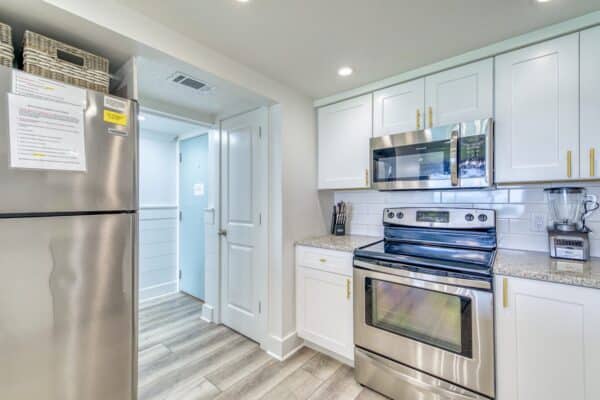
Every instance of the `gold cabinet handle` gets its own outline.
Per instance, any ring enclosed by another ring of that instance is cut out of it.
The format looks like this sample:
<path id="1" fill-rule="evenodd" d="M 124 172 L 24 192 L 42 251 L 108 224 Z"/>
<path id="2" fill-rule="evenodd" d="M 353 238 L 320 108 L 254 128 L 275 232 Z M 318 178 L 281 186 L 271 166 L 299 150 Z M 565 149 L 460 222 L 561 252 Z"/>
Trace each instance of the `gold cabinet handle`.
<path id="1" fill-rule="evenodd" d="M 590 164 L 590 177 L 595 177 L 596 173 L 595 172 L 595 159 L 596 157 L 595 152 L 595 148 L 590 148 L 589 152 Z"/>
<path id="2" fill-rule="evenodd" d="M 420 109 L 417 109 L 416 112 L 416 128 L 419 129 L 421 128 L 421 116 Z"/>
<path id="3" fill-rule="evenodd" d="M 325 258 L 321 258 L 319 261 L 322 263 L 325 263 L 327 260 Z"/>
<path id="4" fill-rule="evenodd" d="M 508 280 L 505 276 L 503 279 L 502 295 L 503 297 L 503 306 L 504 308 L 508 308 Z"/>
<path id="5" fill-rule="evenodd" d="M 350 279 L 347 279 L 346 282 L 346 295 L 347 299 L 350 299 L 351 295 L 351 283 Z"/>
<path id="6" fill-rule="evenodd" d="M 568 150 L 570 151 L 567 151 L 567 177 L 570 178 L 572 177 L 572 151 Z"/>
<path id="7" fill-rule="evenodd" d="M 432 107 L 429 107 L 428 110 L 428 115 L 429 127 L 432 128 L 433 126 L 433 112 Z"/>
<path id="8" fill-rule="evenodd" d="M 365 169 L 365 186 L 368 187 L 369 187 L 369 169 Z"/>

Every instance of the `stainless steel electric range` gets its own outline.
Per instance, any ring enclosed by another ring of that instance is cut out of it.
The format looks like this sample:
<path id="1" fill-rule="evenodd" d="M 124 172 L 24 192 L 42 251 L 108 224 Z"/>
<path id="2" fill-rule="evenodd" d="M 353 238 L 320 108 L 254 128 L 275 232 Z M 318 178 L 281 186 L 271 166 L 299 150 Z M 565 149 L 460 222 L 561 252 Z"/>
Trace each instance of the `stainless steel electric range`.
<path id="1" fill-rule="evenodd" d="M 491 270 L 496 254 L 495 214 L 494 210 L 434 208 L 395 208 L 383 210 L 384 240 L 356 250 L 354 258 L 354 326 L 356 378 L 360 383 L 394 399 L 445 400 L 489 399 L 495 397 L 493 296 Z"/>

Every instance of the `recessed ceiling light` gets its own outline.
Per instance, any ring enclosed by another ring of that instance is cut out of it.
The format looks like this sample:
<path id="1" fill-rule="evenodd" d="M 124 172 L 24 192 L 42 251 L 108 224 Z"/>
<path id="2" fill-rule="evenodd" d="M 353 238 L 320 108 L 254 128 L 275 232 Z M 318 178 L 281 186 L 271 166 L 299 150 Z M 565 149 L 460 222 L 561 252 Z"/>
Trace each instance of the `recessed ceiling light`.
<path id="1" fill-rule="evenodd" d="M 251 0 L 236 0 L 241 3 L 246 3 L 250 1 Z"/>
<path id="2" fill-rule="evenodd" d="M 145 120 L 145 116 L 141 115 L 138 115 L 138 119 L 139 121 L 143 121 Z"/>
<path id="3" fill-rule="evenodd" d="M 352 75 L 353 71 L 353 70 L 351 67 L 345 66 L 338 69 L 338 75 L 344 77 L 346 77 Z"/>
<path id="4" fill-rule="evenodd" d="M 535 0 L 539 3 L 544 3 L 549 2 L 552 0 Z"/>

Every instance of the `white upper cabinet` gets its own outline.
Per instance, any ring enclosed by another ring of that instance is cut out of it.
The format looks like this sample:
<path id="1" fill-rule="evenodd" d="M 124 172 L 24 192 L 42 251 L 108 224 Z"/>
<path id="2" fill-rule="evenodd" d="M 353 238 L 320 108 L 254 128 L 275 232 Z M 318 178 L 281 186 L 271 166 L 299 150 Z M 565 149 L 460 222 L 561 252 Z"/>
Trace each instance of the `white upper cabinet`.
<path id="1" fill-rule="evenodd" d="M 426 91 L 425 96 L 426 101 L 425 108 L 427 116 L 427 127 L 439 126 L 453 123 L 493 117 L 493 59 L 490 58 L 445 71 L 426 77 L 425 84 Z"/>
<path id="2" fill-rule="evenodd" d="M 584 179 L 598 179 L 600 175 L 600 81 L 600 26 L 580 32 L 580 148 L 580 176 Z"/>
<path id="3" fill-rule="evenodd" d="M 374 92 L 374 107 L 373 134 L 375 137 L 398 133 L 423 129 L 425 120 L 424 107 L 424 78 L 412 81 Z"/>
<path id="4" fill-rule="evenodd" d="M 562 180 L 579 177 L 579 34 L 576 33 L 501 55 L 496 58 L 495 80 L 496 120 L 495 128 L 496 182 L 516 182 Z"/>
<path id="5" fill-rule="evenodd" d="M 372 136 L 372 93 L 318 109 L 318 181 L 319 189 L 339 189 L 364 188 L 369 187 L 369 140 Z"/>
<path id="6" fill-rule="evenodd" d="M 600 399 L 600 381 L 597 376 L 600 369 L 600 290 L 525 279 L 497 276 L 495 301 L 497 373 L 496 392 L 498 400 L 583 400 Z"/>

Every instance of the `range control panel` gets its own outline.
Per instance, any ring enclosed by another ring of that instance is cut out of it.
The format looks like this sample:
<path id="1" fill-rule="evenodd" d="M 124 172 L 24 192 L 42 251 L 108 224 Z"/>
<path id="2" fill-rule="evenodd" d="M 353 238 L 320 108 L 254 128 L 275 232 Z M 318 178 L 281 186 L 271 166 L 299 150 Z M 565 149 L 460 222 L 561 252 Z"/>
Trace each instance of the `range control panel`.
<path id="1" fill-rule="evenodd" d="M 483 209 L 451 208 L 388 208 L 384 209 L 383 222 L 390 225 L 454 229 L 481 229 L 494 228 L 496 224 L 495 210 Z"/>

